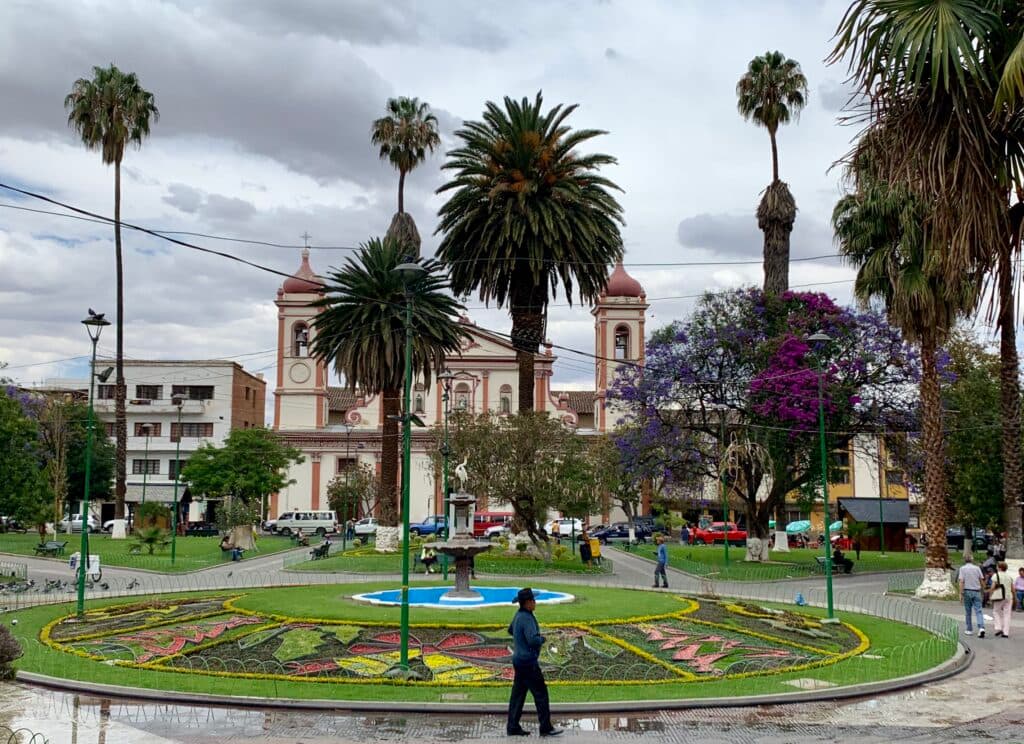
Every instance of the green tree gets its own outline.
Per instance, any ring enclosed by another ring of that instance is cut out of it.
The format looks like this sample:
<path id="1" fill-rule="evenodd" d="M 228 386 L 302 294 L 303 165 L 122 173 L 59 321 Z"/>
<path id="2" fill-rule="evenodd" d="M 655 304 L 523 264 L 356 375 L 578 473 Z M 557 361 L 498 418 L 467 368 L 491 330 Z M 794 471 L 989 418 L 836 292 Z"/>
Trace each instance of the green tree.
<path id="1" fill-rule="evenodd" d="M 1024 12 L 1019 2 L 980 2 L 976 0 L 854 0 L 839 25 L 831 61 L 847 60 L 854 85 L 871 107 L 854 112 L 881 133 L 873 143 L 880 176 L 889 181 L 911 183 L 935 205 L 924 227 L 933 244 L 941 247 L 942 270 L 951 277 L 995 266 L 994 301 L 988 310 L 1000 328 L 1002 449 L 1004 466 L 1003 507 L 1009 535 L 1007 552 L 1014 557 L 1024 556 L 1021 528 L 1022 466 L 1019 363 L 1016 341 L 1015 289 L 1017 277 L 1014 255 L 1019 253 L 1024 205 L 1020 204 L 1024 169 L 1024 132 L 1022 112 L 1024 89 Z M 1015 192 L 1019 203 L 1007 208 Z"/>
<path id="2" fill-rule="evenodd" d="M 343 523 L 349 519 L 356 519 L 362 515 L 374 513 L 380 493 L 380 481 L 373 468 L 363 462 L 335 476 L 327 486 L 327 497 L 330 507 L 336 512 Z"/>
<path id="3" fill-rule="evenodd" d="M 796 204 L 787 184 L 779 179 L 777 132 L 779 127 L 797 117 L 806 104 L 808 92 L 807 81 L 797 61 L 788 58 L 778 51 L 770 51 L 751 60 L 746 71 L 736 85 L 738 112 L 747 120 L 767 129 L 770 138 L 772 162 L 772 181 L 765 191 L 757 210 L 758 225 L 764 233 L 764 292 L 780 294 L 788 288 L 788 269 L 790 250 L 790 236 L 796 215 Z"/>
<path id="4" fill-rule="evenodd" d="M 387 116 L 374 120 L 371 130 L 371 143 L 379 147 L 380 160 L 387 160 L 399 173 L 398 198 L 398 214 L 404 214 L 404 188 L 406 175 L 424 160 L 428 152 L 433 152 L 441 143 L 437 119 L 426 102 L 420 102 L 417 98 L 400 97 L 387 99 Z"/>
<path id="5" fill-rule="evenodd" d="M 124 348 L 124 284 L 122 242 L 120 217 L 121 205 L 121 165 L 127 144 L 141 147 L 142 140 L 150 134 L 150 122 L 160 117 L 152 94 L 142 88 L 135 73 L 124 73 L 112 64 L 107 68 L 94 67 L 92 79 L 79 78 L 65 99 L 69 125 L 77 131 L 86 147 L 91 150 L 100 150 L 103 164 L 114 164 L 114 222 L 116 277 L 116 378 L 115 398 L 116 454 L 115 518 L 122 519 L 125 515 L 127 430 L 126 415 L 126 392 L 123 370 Z"/>
<path id="6" fill-rule="evenodd" d="M 253 526 L 265 512 L 265 499 L 293 482 L 287 476 L 290 466 L 305 461 L 299 450 L 282 443 L 271 430 L 260 427 L 246 429 L 233 429 L 220 447 L 207 443 L 200 447 L 189 459 L 182 470 L 181 477 L 194 493 L 225 500 L 221 513 L 222 528 L 231 530 L 231 543 L 239 547 L 250 550 L 254 547 Z"/>
<path id="7" fill-rule="evenodd" d="M 81 501 L 84 497 L 88 410 L 86 404 L 81 402 L 70 402 L 66 414 L 69 424 L 67 432 L 67 503 L 69 514 L 72 502 Z M 116 451 L 114 440 L 104 435 L 102 422 L 94 421 L 95 427 L 92 448 L 92 459 L 90 473 L 90 501 L 99 502 L 110 498 L 114 482 Z"/>
<path id="8" fill-rule="evenodd" d="M 322 309 L 314 321 L 315 333 L 310 347 L 313 355 L 333 366 L 349 389 L 381 396 L 383 419 L 381 466 L 380 519 L 383 526 L 396 526 L 398 517 L 399 421 L 404 375 L 404 355 L 406 286 L 395 268 L 408 259 L 398 241 L 372 239 L 358 250 L 341 269 L 332 269 L 328 275 L 323 298 L 316 305 Z M 434 372 L 443 366 L 446 354 L 458 351 L 465 334 L 456 320 L 462 306 L 447 294 L 448 284 L 439 273 L 439 264 L 432 259 L 421 264 L 426 273 L 408 286 L 412 311 L 413 373 L 428 385 Z"/>
<path id="9" fill-rule="evenodd" d="M 0 471 L 3 475 L 3 485 L 0 489 L 0 514 L 16 518 L 24 524 L 38 525 L 47 518 L 43 510 L 50 502 L 50 493 L 43 469 L 43 456 L 37 421 L 25 410 L 34 402 L 30 396 L 11 387 L 0 387 Z"/>
<path id="10" fill-rule="evenodd" d="M 891 184 L 879 179 L 872 160 L 864 155 L 851 162 L 848 171 L 855 190 L 837 203 L 832 220 L 842 256 L 858 269 L 853 292 L 864 304 L 876 299 L 883 303 L 890 321 L 912 342 L 917 342 L 921 353 L 921 441 L 925 455 L 924 496 L 927 518 L 928 543 L 925 580 L 918 593 L 948 593 L 946 532 L 948 522 L 942 408 L 937 358 L 939 348 L 959 318 L 974 308 L 979 289 L 979 276 L 971 274 L 948 278 L 941 270 L 937 250 L 924 230 L 929 202 L 902 184 Z"/>
<path id="11" fill-rule="evenodd" d="M 566 121 L 578 106 L 556 106 L 544 113 L 541 93 L 532 101 L 504 98 L 504 109 L 488 101 L 481 121 L 470 121 L 455 133 L 462 145 L 449 153 L 444 169 L 454 171 L 454 178 L 439 188 L 438 193 L 453 192 L 440 210 L 438 232 L 444 234 L 437 255 L 449 270 L 452 289 L 458 296 L 477 291 L 482 301 L 509 307 L 518 366 L 518 411 L 534 409 L 534 360 L 544 334 L 548 303 L 560 285 L 571 303 L 575 292 L 583 302 L 594 302 L 606 286 L 608 268 L 624 256 L 621 235 L 622 209 L 610 192 L 619 188 L 598 171 L 616 160 L 605 154 L 579 154 L 578 148 L 605 132 L 592 129 L 573 130 Z"/>

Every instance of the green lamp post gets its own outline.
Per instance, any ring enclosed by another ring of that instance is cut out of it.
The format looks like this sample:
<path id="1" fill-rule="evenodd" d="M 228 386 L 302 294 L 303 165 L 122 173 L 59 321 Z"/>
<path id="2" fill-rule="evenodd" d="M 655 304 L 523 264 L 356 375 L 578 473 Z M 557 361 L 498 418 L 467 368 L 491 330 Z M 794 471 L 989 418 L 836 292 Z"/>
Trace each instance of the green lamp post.
<path id="1" fill-rule="evenodd" d="M 818 411 L 821 466 L 821 476 L 823 495 L 824 529 L 825 547 L 825 570 L 827 601 L 827 620 L 835 622 L 834 611 L 833 594 L 832 561 L 829 516 L 829 499 L 827 469 L 827 448 L 825 430 L 824 405 L 824 370 L 820 354 L 817 358 L 818 382 Z M 832 338 L 820 331 L 806 338 L 819 348 L 831 343 Z"/>
<path id="2" fill-rule="evenodd" d="M 400 668 L 408 670 L 409 619 L 409 555 L 411 464 L 411 427 L 414 417 L 411 411 L 412 365 L 413 350 L 412 319 L 413 294 L 411 289 L 414 282 L 426 273 L 422 266 L 410 261 L 398 265 L 394 270 L 402 279 L 405 289 L 405 339 L 404 382 L 402 424 L 402 434 L 403 452 L 401 481 L 402 495 L 402 568 L 400 630 Z"/>
<path id="3" fill-rule="evenodd" d="M 443 443 L 441 451 L 443 459 L 442 477 L 443 511 L 445 518 L 444 539 L 448 538 L 451 520 L 450 513 L 449 466 L 450 450 L 449 439 L 448 418 L 450 410 L 450 393 L 455 376 L 452 372 L 446 370 L 437 376 L 437 381 L 442 387 L 443 419 Z M 441 556 L 442 566 L 442 577 L 446 582 L 448 578 L 448 557 L 446 553 Z"/>
<path id="4" fill-rule="evenodd" d="M 173 506 L 171 517 L 171 529 L 172 533 L 171 542 L 171 564 L 174 565 L 176 558 L 176 543 L 178 515 L 178 487 L 180 479 L 181 464 L 180 457 L 180 445 L 182 437 L 182 410 L 185 400 L 181 397 L 172 397 L 172 403 L 177 409 L 177 435 L 175 461 L 175 478 L 174 483 Z"/>
<path id="5" fill-rule="evenodd" d="M 84 484 L 82 505 L 80 511 L 82 521 L 80 551 L 78 570 L 77 603 L 77 613 L 79 617 L 84 617 L 85 579 L 89 561 L 89 505 L 91 478 L 92 449 L 94 433 L 94 390 L 96 353 L 98 341 L 103 328 L 110 325 L 102 313 L 96 313 L 90 308 L 87 317 L 80 322 L 85 326 L 91 342 L 91 354 L 88 405 Z M 69 524 L 73 518 L 69 514 Z"/>
<path id="6" fill-rule="evenodd" d="M 141 502 L 144 506 L 146 499 L 147 483 L 148 479 L 149 459 L 148 457 L 152 425 L 148 423 L 140 424 L 140 428 L 143 432 L 145 437 L 145 448 Z"/>

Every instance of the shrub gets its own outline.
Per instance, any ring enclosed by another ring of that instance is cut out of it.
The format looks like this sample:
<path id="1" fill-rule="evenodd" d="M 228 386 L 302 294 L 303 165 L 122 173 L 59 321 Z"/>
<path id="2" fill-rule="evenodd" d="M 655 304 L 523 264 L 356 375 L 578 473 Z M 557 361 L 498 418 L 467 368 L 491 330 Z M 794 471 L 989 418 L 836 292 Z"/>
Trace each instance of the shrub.
<path id="1" fill-rule="evenodd" d="M 159 502 L 152 501 L 148 501 L 139 505 L 135 511 L 136 526 L 141 527 L 145 527 L 153 525 L 159 520 L 165 520 L 169 523 L 171 516 L 171 512 L 169 507 Z"/>
<path id="2" fill-rule="evenodd" d="M 13 679 L 15 671 L 11 664 L 23 655 L 23 651 L 18 641 L 6 626 L 0 624 L 0 679 Z"/>
<path id="3" fill-rule="evenodd" d="M 147 527 L 137 531 L 134 535 L 135 544 L 132 546 L 141 549 L 146 548 L 149 555 L 152 555 L 157 548 L 164 549 L 170 542 L 170 536 L 169 532 L 158 527 Z"/>
<path id="4" fill-rule="evenodd" d="M 568 554 L 569 550 L 566 546 L 562 545 L 558 545 L 552 549 L 552 558 L 555 560 L 561 560 L 565 558 Z"/>
<path id="5" fill-rule="evenodd" d="M 516 550 L 522 554 L 526 552 L 530 547 L 529 543 L 525 542 L 520 542 L 516 544 Z"/>

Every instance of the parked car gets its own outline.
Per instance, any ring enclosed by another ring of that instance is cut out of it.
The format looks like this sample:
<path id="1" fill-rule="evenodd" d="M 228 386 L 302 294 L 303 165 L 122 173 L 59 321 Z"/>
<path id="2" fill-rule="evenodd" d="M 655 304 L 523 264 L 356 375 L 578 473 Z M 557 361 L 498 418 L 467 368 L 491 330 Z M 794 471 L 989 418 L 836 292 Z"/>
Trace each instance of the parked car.
<path id="1" fill-rule="evenodd" d="M 69 519 L 71 524 L 71 530 L 74 532 L 81 532 L 83 522 L 81 514 L 70 517 L 67 515 L 57 523 L 57 532 L 67 532 Z M 100 525 L 94 516 L 89 515 L 86 523 L 88 532 L 91 533 L 98 531 Z"/>
<path id="2" fill-rule="evenodd" d="M 627 522 L 617 522 L 605 527 L 591 530 L 589 534 L 593 538 L 598 539 L 601 544 L 608 544 L 609 542 L 628 541 L 630 538 L 629 530 L 631 525 Z M 645 524 L 638 524 L 633 526 L 634 530 L 634 541 L 641 543 L 646 543 L 650 538 L 652 534 Z"/>
<path id="3" fill-rule="evenodd" d="M 215 536 L 219 535 L 219 530 L 215 524 L 211 522 L 190 522 L 186 528 L 185 533 L 186 536 Z"/>
<path id="4" fill-rule="evenodd" d="M 328 533 L 336 532 L 338 527 L 335 512 L 328 510 L 318 511 L 299 511 L 283 513 L 275 520 L 271 532 L 287 536 L 294 534 L 316 534 L 322 536 Z"/>
<path id="5" fill-rule="evenodd" d="M 958 526 L 947 529 L 946 538 L 947 549 L 964 550 L 965 534 L 963 528 Z M 991 535 L 981 528 L 975 528 L 972 540 L 972 550 L 981 551 L 987 550 L 991 543 Z"/>
<path id="6" fill-rule="evenodd" d="M 378 520 L 375 518 L 364 518 L 357 521 L 354 526 L 354 531 L 357 536 L 371 536 L 375 534 L 378 526 Z"/>
<path id="7" fill-rule="evenodd" d="M 745 545 L 747 538 L 747 531 L 739 528 L 735 523 L 728 523 L 728 529 L 724 522 L 714 522 L 706 527 L 698 527 L 693 533 L 693 542 L 709 545 L 718 543 L 723 544 L 727 539 L 730 545 Z"/>
<path id="8" fill-rule="evenodd" d="M 473 533 L 475 537 L 488 537 L 488 531 L 495 527 L 502 528 L 510 523 L 514 515 L 508 512 L 500 512 L 480 511 L 474 513 L 473 524 Z"/>
<path id="9" fill-rule="evenodd" d="M 415 536 L 430 535 L 436 534 L 439 529 L 447 529 L 447 518 L 442 515 L 434 515 L 426 518 L 422 523 L 411 524 L 409 530 L 411 535 Z"/>
<path id="10" fill-rule="evenodd" d="M 583 530 L 583 525 L 581 519 L 569 518 L 560 518 L 547 521 L 544 526 L 544 530 L 548 535 L 552 535 L 556 534 L 553 529 L 555 524 L 558 524 L 557 536 L 560 538 L 570 536 L 574 530 L 577 535 Z"/>
<path id="11" fill-rule="evenodd" d="M 508 535 L 510 531 L 510 523 L 504 524 L 494 525 L 486 528 L 481 536 L 483 539 L 490 540 L 496 540 Z"/>
<path id="12" fill-rule="evenodd" d="M 27 528 L 20 523 L 19 521 L 12 517 L 0 516 L 0 532 L 14 532 L 23 533 L 27 532 Z"/>

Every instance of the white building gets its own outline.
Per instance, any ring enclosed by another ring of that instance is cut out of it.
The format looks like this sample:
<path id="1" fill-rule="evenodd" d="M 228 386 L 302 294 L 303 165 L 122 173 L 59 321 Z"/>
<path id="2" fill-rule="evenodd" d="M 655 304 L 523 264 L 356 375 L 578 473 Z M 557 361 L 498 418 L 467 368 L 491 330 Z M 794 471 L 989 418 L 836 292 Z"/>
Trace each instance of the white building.
<path id="1" fill-rule="evenodd" d="M 274 426 L 283 440 L 302 451 L 306 459 L 289 472 L 294 483 L 270 498 L 271 517 L 289 510 L 326 507 L 328 483 L 350 463 L 364 463 L 380 472 L 382 421 L 380 398 L 330 385 L 331 370 L 307 353 L 315 332 L 312 322 L 317 310 L 310 305 L 322 296 L 306 250 L 299 270 L 284 282 L 277 294 L 278 320 L 278 368 L 274 399 Z M 605 394 L 617 360 L 643 362 L 646 299 L 643 288 L 618 264 L 612 272 L 604 294 L 592 310 L 595 320 L 595 389 L 588 391 L 561 391 L 552 389 L 554 357 L 550 341 L 536 358 L 535 410 L 548 412 L 579 432 L 604 432 L 614 418 L 605 408 Z M 515 351 L 508 339 L 484 330 L 462 317 L 470 337 L 458 354 L 447 357 L 446 368 L 454 374 L 450 405 L 477 413 L 493 411 L 501 415 L 514 414 L 518 398 L 518 376 Z M 430 428 L 443 422 L 442 386 L 433 383 L 428 390 L 419 382 L 412 393 L 412 407 L 428 428 L 413 430 L 410 519 L 414 521 L 443 512 L 443 493 L 428 450 L 433 439 Z"/>

